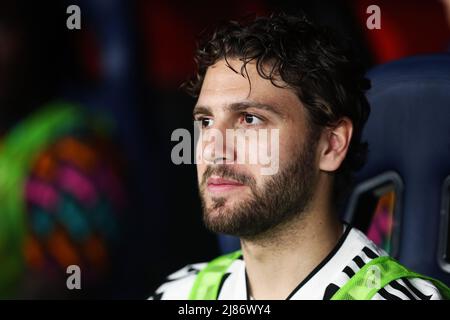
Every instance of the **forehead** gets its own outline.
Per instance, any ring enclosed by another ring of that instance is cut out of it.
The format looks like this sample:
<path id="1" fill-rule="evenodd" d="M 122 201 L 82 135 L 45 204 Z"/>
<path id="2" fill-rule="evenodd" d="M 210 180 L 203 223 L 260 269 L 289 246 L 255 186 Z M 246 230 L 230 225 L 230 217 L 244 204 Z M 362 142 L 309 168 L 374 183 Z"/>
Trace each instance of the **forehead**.
<path id="1" fill-rule="evenodd" d="M 301 109 L 301 103 L 293 90 L 286 88 L 280 88 L 274 85 L 270 80 L 264 79 L 258 74 L 255 63 L 248 63 L 246 67 L 248 75 L 245 77 L 234 71 L 226 64 L 225 60 L 220 60 L 207 69 L 198 100 L 197 104 L 208 106 L 213 109 L 218 108 L 238 102 L 243 101 L 253 101 L 264 104 L 275 105 L 287 113 Z M 227 61 L 235 70 L 240 72 L 243 63 L 235 58 Z"/>

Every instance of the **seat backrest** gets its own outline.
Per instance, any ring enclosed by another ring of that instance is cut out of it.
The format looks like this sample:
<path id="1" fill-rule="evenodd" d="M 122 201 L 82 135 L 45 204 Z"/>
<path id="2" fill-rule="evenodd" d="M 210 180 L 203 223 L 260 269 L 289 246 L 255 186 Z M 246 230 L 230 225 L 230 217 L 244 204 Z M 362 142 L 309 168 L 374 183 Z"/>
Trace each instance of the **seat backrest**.
<path id="1" fill-rule="evenodd" d="M 377 242 L 383 240 L 383 235 L 391 238 L 387 248 L 390 253 L 408 267 L 414 270 L 450 283 L 450 252 L 448 214 L 449 216 L 450 170 L 450 54 L 441 54 L 407 58 L 376 67 L 367 74 L 373 85 L 368 93 L 368 97 L 372 110 L 362 138 L 370 143 L 368 161 L 357 177 L 358 184 L 351 198 L 344 218 L 359 227 Z M 376 215 L 370 217 L 372 211 L 377 211 Z"/>

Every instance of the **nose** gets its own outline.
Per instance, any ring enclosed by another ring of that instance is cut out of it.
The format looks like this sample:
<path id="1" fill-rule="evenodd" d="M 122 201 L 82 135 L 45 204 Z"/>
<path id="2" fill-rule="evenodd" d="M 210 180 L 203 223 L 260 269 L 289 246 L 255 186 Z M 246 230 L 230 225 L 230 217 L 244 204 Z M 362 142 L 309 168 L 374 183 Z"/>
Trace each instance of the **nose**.
<path id="1" fill-rule="evenodd" d="M 210 164 L 217 164 L 232 163 L 235 159 L 234 141 L 233 135 L 229 135 L 229 139 L 227 139 L 227 130 L 233 129 L 224 122 L 220 123 L 216 122 L 216 124 L 211 128 L 209 128 L 202 133 L 203 139 L 198 140 L 201 144 L 200 149 L 202 153 L 204 161 Z"/>

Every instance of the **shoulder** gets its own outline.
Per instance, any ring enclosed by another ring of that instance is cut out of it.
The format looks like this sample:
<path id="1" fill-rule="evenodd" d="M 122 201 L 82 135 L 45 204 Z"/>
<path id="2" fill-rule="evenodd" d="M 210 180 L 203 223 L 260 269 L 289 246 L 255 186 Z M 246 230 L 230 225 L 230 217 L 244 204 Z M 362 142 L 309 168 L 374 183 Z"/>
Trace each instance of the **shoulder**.
<path id="1" fill-rule="evenodd" d="M 359 249 L 353 251 L 352 255 L 347 256 L 347 261 L 345 266 L 337 277 L 327 286 L 324 298 L 328 299 L 351 279 L 357 273 L 367 264 L 373 260 L 382 257 L 389 256 L 386 252 L 375 244 L 360 231 L 353 227 L 348 238 L 350 246 L 355 246 Z M 372 298 L 374 300 L 439 300 L 443 298 L 438 288 L 430 281 L 419 278 L 402 278 L 391 282 L 380 289 Z"/>
<path id="2" fill-rule="evenodd" d="M 173 273 L 168 276 L 163 284 L 157 289 L 153 295 L 148 298 L 151 300 L 187 300 L 194 282 L 197 275 L 208 263 L 197 263 L 187 265 L 183 268 Z"/>

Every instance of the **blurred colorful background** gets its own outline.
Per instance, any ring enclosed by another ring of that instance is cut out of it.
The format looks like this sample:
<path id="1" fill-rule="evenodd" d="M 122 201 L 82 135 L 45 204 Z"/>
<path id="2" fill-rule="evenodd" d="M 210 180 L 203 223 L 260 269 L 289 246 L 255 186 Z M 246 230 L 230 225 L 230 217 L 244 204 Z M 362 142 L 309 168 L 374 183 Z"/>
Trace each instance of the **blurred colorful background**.
<path id="1" fill-rule="evenodd" d="M 114 0 L 47 1 L 1 0 L 0 5 L 0 298 L 99 298 L 142 299 L 149 296 L 166 275 L 189 262 L 206 261 L 222 252 L 217 237 L 203 229 L 194 166 L 176 166 L 171 162 L 170 153 L 173 143 L 169 138 L 175 128 L 191 128 L 193 100 L 178 88 L 194 71 L 193 55 L 199 34 L 221 21 L 280 11 L 291 13 L 305 12 L 314 20 L 338 30 L 352 40 L 360 58 L 367 68 L 408 56 L 449 51 L 450 40 L 450 1 L 425 0 L 385 1 L 366 0 L 316 1 L 261 0 L 216 2 L 206 1 L 136 1 Z M 380 233 L 374 225 L 368 232 L 375 241 L 389 248 L 389 232 L 391 225 L 383 216 L 392 216 L 393 194 L 382 197 L 374 216 L 381 222 Z M 66 267 L 73 264 L 80 265 L 82 272 L 82 290 L 66 290 Z M 382 29 L 368 30 L 366 8 L 373 3 L 381 7 Z M 68 30 L 66 8 L 74 3 L 81 8 L 81 30 Z"/>

